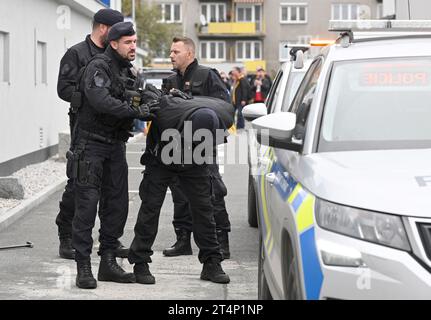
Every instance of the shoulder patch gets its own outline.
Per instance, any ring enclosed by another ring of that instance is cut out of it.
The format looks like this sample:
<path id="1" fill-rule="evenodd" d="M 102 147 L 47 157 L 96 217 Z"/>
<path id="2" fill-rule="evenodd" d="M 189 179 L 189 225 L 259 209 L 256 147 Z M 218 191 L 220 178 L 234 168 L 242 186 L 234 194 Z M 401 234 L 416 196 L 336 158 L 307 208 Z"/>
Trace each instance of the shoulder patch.
<path id="1" fill-rule="evenodd" d="M 94 74 L 93 78 L 93 82 L 94 86 L 101 88 L 108 87 L 110 86 L 111 82 L 109 78 L 103 73 L 97 70 Z"/>
<path id="2" fill-rule="evenodd" d="M 72 68 L 70 67 L 68 63 L 66 63 L 62 66 L 61 71 L 62 72 L 60 72 L 62 76 L 65 76 L 69 74 Z"/>

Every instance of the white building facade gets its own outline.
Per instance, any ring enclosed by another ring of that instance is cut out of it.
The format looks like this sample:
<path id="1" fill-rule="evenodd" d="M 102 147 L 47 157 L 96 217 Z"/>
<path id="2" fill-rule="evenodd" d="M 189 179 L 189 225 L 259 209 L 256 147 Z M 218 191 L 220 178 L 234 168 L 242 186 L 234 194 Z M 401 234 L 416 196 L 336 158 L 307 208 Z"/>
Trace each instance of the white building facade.
<path id="1" fill-rule="evenodd" d="M 57 153 L 59 132 L 68 130 L 68 104 L 58 98 L 56 87 L 60 60 L 68 48 L 84 39 L 91 31 L 92 18 L 95 12 L 107 6 L 101 2 L 93 0 L 18 0 L 12 1 L 0 0 L 0 176 L 6 176 L 27 165 L 42 161 Z"/>

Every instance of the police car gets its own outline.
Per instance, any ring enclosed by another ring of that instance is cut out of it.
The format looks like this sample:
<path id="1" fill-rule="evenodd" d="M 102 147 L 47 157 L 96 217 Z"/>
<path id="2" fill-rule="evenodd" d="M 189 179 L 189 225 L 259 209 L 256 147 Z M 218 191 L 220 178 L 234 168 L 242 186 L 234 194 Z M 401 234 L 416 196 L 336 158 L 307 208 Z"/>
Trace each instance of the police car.
<path id="1" fill-rule="evenodd" d="M 305 46 L 290 46 L 290 51 L 291 61 L 285 62 L 280 68 L 275 77 L 271 88 L 265 103 L 257 103 L 245 106 L 243 110 L 243 115 L 246 120 L 254 120 L 256 117 L 278 112 L 285 111 L 286 107 L 290 104 L 309 66 L 311 61 L 305 59 L 305 53 L 309 52 L 309 47 Z M 247 130 L 248 136 L 248 161 L 249 167 L 248 190 L 248 222 L 251 227 L 258 227 L 256 205 L 256 195 L 257 185 L 256 174 L 259 160 L 267 148 L 257 143 L 253 130 Z"/>
<path id="2" fill-rule="evenodd" d="M 145 87 L 145 84 L 150 84 L 154 85 L 156 88 L 160 89 L 162 88 L 163 80 L 174 74 L 175 74 L 175 72 L 169 69 L 160 69 L 146 68 L 142 68 L 138 74 L 139 79 L 144 85 L 141 87 Z"/>
<path id="3" fill-rule="evenodd" d="M 259 299 L 431 299 L 431 33 L 420 32 L 431 29 L 428 21 L 379 21 L 331 22 L 332 29 L 342 33 L 335 44 L 327 47 L 313 60 L 287 112 L 273 113 L 256 119 L 252 122 L 258 142 L 268 147 L 259 162 L 258 169 L 257 203 L 260 245 L 259 274 Z M 356 30 L 368 31 L 380 30 L 371 37 L 356 36 Z M 412 27 L 415 33 L 406 34 Z"/>

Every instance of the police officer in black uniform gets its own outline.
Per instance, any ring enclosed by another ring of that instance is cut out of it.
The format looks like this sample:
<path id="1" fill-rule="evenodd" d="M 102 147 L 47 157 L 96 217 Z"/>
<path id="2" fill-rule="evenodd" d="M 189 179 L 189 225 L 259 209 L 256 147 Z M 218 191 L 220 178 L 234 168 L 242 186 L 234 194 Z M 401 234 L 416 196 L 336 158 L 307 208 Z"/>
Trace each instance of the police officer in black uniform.
<path id="1" fill-rule="evenodd" d="M 79 93 L 75 92 L 76 88 L 76 83 L 79 72 L 89 61 L 93 57 L 104 52 L 107 45 L 107 39 L 108 33 L 112 25 L 124 21 L 123 15 L 118 11 L 110 9 L 100 9 L 94 16 L 92 33 L 86 37 L 85 41 L 79 43 L 67 50 L 61 61 L 57 87 L 58 95 L 61 99 L 70 103 L 73 100 L 79 99 Z M 67 259 L 74 259 L 75 251 L 72 246 L 72 222 L 75 210 L 74 184 L 71 178 L 71 161 L 68 159 L 67 168 L 67 175 L 69 178 L 60 203 L 60 210 L 56 220 L 60 240 L 59 253 L 60 257 Z M 72 134 L 72 128 L 74 127 L 76 119 L 76 108 L 71 107 L 69 111 L 71 134 L 71 144 L 74 144 L 75 138 Z M 116 254 L 120 257 L 127 257 L 127 251 L 118 240 Z M 102 200 L 99 210 L 99 214 L 103 216 L 104 208 L 104 203 Z M 102 192 L 102 199 L 106 192 Z"/>
<path id="2" fill-rule="evenodd" d="M 137 38 L 131 22 L 121 22 L 114 25 L 109 32 L 108 37 L 109 45 L 104 54 L 96 55 L 88 64 L 79 83 L 79 91 L 83 94 L 82 105 L 78 112 L 78 118 L 75 126 L 76 144 L 73 151 L 73 167 L 75 187 L 75 213 L 72 225 L 72 244 L 76 251 L 75 256 L 78 271 L 76 285 L 81 288 L 95 288 L 97 283 L 92 274 L 90 258 L 93 243 L 92 234 L 102 187 L 108 188 L 109 193 L 104 195 L 104 211 L 100 218 L 101 225 L 99 254 L 101 258 L 97 280 L 125 283 L 135 282 L 133 273 L 127 273 L 117 264 L 114 251 L 117 247 L 117 239 L 122 236 L 128 213 L 128 168 L 126 160 L 125 143 L 129 137 L 129 132 L 133 125 L 133 119 L 152 120 L 154 116 L 148 106 L 132 107 L 126 95 L 126 79 L 132 77 L 130 61 L 135 59 Z"/>
<path id="3" fill-rule="evenodd" d="M 229 94 L 217 71 L 213 69 L 199 65 L 195 57 L 195 44 L 190 38 L 182 37 L 177 37 L 173 39 L 170 56 L 173 65 L 176 70 L 176 74 L 169 77 L 165 82 L 167 92 L 174 87 L 194 96 L 208 96 L 218 98 L 230 102 Z M 173 223 L 177 239 L 176 243 L 171 247 L 164 250 L 163 253 L 166 256 L 191 255 L 192 251 L 190 240 L 192 228 L 192 217 L 189 207 L 189 203 L 181 190 L 178 183 L 175 182 L 170 185 L 174 204 L 174 216 Z M 224 259 L 230 258 L 229 242 L 228 237 L 231 227 L 224 199 L 227 194 L 227 189 L 223 181 L 219 172 L 219 168 L 217 164 L 208 165 L 211 174 L 212 186 L 212 202 L 213 206 L 217 232 L 217 237 L 221 247 L 221 251 Z"/>

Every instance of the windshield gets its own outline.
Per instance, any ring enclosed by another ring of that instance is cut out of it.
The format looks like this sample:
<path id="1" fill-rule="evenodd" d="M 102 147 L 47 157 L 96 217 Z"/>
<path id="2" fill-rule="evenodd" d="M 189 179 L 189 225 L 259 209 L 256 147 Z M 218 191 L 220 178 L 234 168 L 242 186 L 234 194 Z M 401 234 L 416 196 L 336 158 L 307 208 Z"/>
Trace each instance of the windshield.
<path id="1" fill-rule="evenodd" d="M 335 63 L 328 88 L 319 141 L 319 151 L 373 150 L 380 149 L 431 148 L 431 58 L 421 58 L 372 60 L 355 62 L 351 61 Z"/>
<path id="2" fill-rule="evenodd" d="M 305 67 L 303 70 L 295 72 L 291 72 L 286 88 L 285 93 L 283 99 L 282 110 L 283 112 L 287 112 L 294 97 L 303 79 L 306 72 L 306 71 Z"/>

